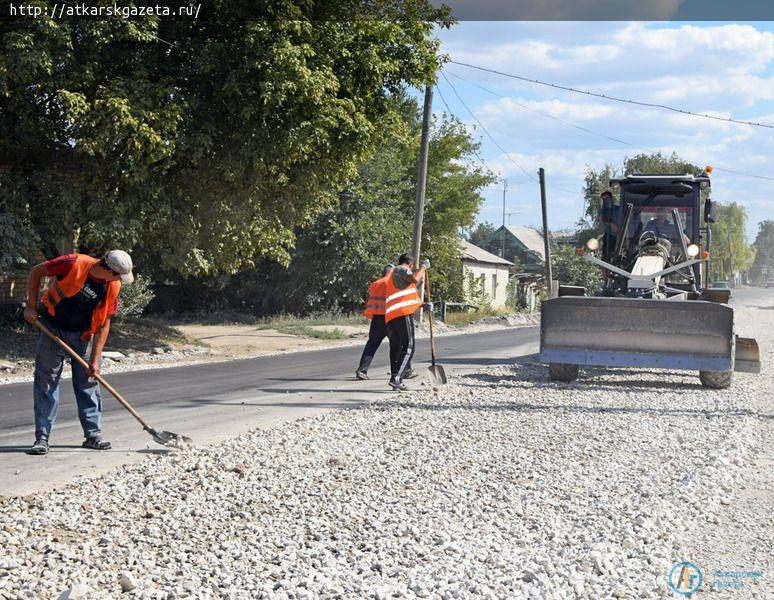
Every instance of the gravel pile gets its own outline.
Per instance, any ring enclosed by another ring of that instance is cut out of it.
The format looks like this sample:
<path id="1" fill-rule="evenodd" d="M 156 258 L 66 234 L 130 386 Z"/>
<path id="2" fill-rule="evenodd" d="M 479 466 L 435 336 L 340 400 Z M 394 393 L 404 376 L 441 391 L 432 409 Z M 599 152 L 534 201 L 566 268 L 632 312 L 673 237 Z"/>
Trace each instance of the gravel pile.
<path id="1" fill-rule="evenodd" d="M 767 443 L 764 411 L 772 390 L 769 376 L 738 375 L 730 391 L 703 390 L 694 375 L 658 371 L 588 370 L 581 381 L 568 385 L 549 382 L 544 367 L 526 363 L 496 367 L 457 379 L 449 386 L 396 395 L 363 409 L 338 412 L 246 434 L 219 447 L 173 453 L 53 492 L 22 499 L 6 499 L 0 510 L 0 598 L 54 597 L 65 591 L 72 598 L 192 598 L 469 598 L 668 598 L 667 573 L 676 562 L 695 559 L 700 542 L 707 591 L 713 570 L 731 566 L 712 563 L 718 549 L 694 534 L 704 527 L 727 523 L 749 476 L 746 468 Z M 772 598 L 772 526 L 767 513 L 743 525 L 757 530 L 758 547 L 731 549 L 765 576 L 727 598 Z M 760 341 L 771 348 L 773 326 Z"/>

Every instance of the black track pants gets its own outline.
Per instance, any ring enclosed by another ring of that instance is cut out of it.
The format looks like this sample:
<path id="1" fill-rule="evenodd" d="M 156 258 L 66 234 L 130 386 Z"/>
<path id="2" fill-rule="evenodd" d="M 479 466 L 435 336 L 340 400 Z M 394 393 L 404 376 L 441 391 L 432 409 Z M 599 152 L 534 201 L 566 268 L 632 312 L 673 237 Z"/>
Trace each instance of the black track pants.
<path id="1" fill-rule="evenodd" d="M 410 367 L 415 348 L 414 325 L 413 314 L 392 319 L 387 325 L 390 345 L 391 374 L 392 378 L 400 382 Z"/>
<path id="2" fill-rule="evenodd" d="M 376 315 L 371 320 L 368 340 L 362 354 L 359 365 L 357 370 L 361 372 L 367 373 L 374 356 L 383 340 L 388 334 L 387 329 L 383 315 Z"/>

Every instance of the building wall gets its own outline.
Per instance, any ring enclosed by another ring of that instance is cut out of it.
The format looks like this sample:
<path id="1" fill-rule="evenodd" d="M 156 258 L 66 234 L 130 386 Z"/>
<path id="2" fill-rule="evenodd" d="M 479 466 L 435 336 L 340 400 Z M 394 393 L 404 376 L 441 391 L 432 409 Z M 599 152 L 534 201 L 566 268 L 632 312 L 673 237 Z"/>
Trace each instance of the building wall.
<path id="1" fill-rule="evenodd" d="M 484 263 L 480 263 L 464 260 L 463 263 L 463 276 L 465 293 L 468 301 L 472 303 L 476 301 L 472 298 L 469 284 L 471 275 L 476 281 L 483 281 L 483 291 L 493 308 L 500 308 L 505 306 L 507 298 L 507 289 L 509 269 L 507 265 L 496 265 Z"/>

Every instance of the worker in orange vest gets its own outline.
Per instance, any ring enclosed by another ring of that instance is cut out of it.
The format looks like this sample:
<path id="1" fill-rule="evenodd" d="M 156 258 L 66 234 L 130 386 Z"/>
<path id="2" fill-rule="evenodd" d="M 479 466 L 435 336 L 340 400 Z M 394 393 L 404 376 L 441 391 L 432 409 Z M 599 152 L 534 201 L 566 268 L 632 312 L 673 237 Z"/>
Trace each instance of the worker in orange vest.
<path id="1" fill-rule="evenodd" d="M 116 314 L 121 283 L 131 283 L 133 279 L 131 257 L 124 251 L 114 249 L 99 259 L 83 254 L 68 254 L 36 265 L 29 274 L 28 297 L 23 317 L 32 325 L 39 317 L 44 325 L 77 352 L 89 365 L 88 371 L 75 361 L 71 361 L 73 386 L 79 416 L 85 439 L 82 447 L 104 451 L 112 446 L 101 437 L 102 404 L 99 384 L 91 378 L 99 374 L 102 351 L 109 333 L 111 317 Z M 27 453 L 39 455 L 47 454 L 49 449 L 49 437 L 55 421 L 59 402 L 59 385 L 65 358 L 65 351 L 40 332 L 36 346 L 34 387 L 35 442 Z M 42 298 L 42 306 L 38 309 L 41 281 L 44 276 L 51 277 L 51 283 Z"/>
<path id="2" fill-rule="evenodd" d="M 407 253 L 400 256 L 398 265 L 386 279 L 385 294 L 385 316 L 390 344 L 391 376 L 389 386 L 399 391 L 408 389 L 402 381 L 410 375 L 410 366 L 415 347 L 415 330 L 413 314 L 423 304 L 418 289 L 423 280 L 425 271 L 431 264 L 426 258 L 417 272 L 413 273 L 414 257 Z"/>
<path id="3" fill-rule="evenodd" d="M 368 340 L 361 356 L 359 365 L 355 374 L 357 379 L 364 380 L 369 379 L 367 372 L 376 352 L 387 334 L 385 319 L 385 291 L 386 279 L 396 266 L 389 262 L 383 269 L 382 276 L 370 284 L 368 298 L 365 310 L 365 316 L 371 321 Z"/>

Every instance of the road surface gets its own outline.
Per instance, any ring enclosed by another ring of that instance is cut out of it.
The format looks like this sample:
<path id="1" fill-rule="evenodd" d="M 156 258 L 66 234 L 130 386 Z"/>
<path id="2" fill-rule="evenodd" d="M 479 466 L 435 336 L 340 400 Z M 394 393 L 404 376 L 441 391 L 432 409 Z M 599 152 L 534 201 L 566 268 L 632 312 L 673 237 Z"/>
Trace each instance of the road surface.
<path id="1" fill-rule="evenodd" d="M 153 427 L 190 435 L 197 445 L 217 442 L 251 429 L 336 409 L 357 406 L 393 392 L 388 388 L 387 342 L 380 349 L 370 370 L 372 381 L 355 381 L 353 374 L 363 347 L 359 345 L 218 363 L 122 373 L 109 376 L 109 380 Z M 103 432 L 115 447 L 110 453 L 81 450 L 82 432 L 78 421 L 70 380 L 63 380 L 59 413 L 51 439 L 51 452 L 45 457 L 30 457 L 23 452 L 33 442 L 32 386 L 30 382 L 0 386 L 0 495 L 28 494 L 60 485 L 78 476 L 99 474 L 118 465 L 142 460 L 149 453 L 162 453 L 168 450 L 154 444 L 129 414 L 103 389 Z M 528 327 L 443 337 L 436 340 L 439 359 L 450 375 L 534 353 L 538 348 L 538 327 Z M 414 364 L 423 374 L 429 359 L 429 340 L 420 339 Z M 425 376 L 407 382 L 412 387 L 427 384 Z"/>

